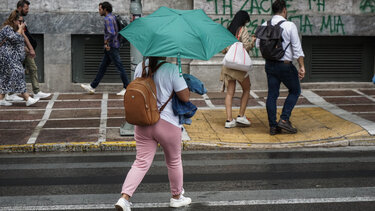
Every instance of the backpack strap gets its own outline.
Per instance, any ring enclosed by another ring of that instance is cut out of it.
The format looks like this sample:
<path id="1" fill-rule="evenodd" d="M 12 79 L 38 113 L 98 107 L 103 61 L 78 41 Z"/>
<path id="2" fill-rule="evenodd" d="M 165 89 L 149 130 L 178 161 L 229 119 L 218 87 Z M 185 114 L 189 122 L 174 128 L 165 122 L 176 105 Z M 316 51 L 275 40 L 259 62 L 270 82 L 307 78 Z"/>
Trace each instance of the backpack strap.
<path id="1" fill-rule="evenodd" d="M 172 98 L 174 94 L 174 91 L 173 91 L 169 98 L 163 105 L 159 110 L 159 113 L 161 113 L 164 109 L 168 103 Z"/>
<path id="2" fill-rule="evenodd" d="M 276 25 L 277 26 L 281 27 L 279 26 L 287 20 L 283 20 L 279 21 Z M 287 49 L 291 43 L 291 41 L 286 47 L 284 50 L 285 52 Z"/>
<path id="3" fill-rule="evenodd" d="M 241 27 L 238 32 L 238 34 L 236 34 L 236 37 L 239 41 L 240 37 L 243 27 Z"/>

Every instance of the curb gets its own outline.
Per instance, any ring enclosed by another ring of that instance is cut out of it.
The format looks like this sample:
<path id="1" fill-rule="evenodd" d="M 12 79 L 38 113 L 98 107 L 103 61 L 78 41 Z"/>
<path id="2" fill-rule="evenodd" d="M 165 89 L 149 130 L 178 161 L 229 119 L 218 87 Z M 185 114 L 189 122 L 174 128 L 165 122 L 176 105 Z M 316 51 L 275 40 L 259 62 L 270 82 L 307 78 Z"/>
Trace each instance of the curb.
<path id="1" fill-rule="evenodd" d="M 213 142 L 207 141 L 203 142 L 199 141 L 182 141 L 182 149 L 186 151 L 193 150 L 224 150 L 237 149 L 235 150 L 244 149 L 276 149 L 299 148 L 328 147 L 337 147 L 360 146 L 375 146 L 375 137 L 370 137 L 362 138 L 358 137 L 354 139 L 341 138 L 322 140 L 304 141 L 284 143 L 255 143 L 257 144 L 244 143 Z M 90 152 L 113 151 L 136 151 L 136 141 L 132 141 L 104 142 L 100 143 L 86 142 L 58 143 L 35 144 L 15 145 L 4 145 L 0 146 L 0 153 L 19 153 L 42 152 Z"/>

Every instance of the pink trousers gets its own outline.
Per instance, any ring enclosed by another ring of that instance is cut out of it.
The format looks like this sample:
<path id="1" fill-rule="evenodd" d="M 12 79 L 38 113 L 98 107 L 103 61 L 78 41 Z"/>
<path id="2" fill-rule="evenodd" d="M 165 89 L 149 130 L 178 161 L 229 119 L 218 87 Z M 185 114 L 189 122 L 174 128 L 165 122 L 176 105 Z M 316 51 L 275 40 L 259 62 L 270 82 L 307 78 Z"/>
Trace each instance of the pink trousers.
<path id="1" fill-rule="evenodd" d="M 170 184 L 170 188 L 172 195 L 178 195 L 182 192 L 183 184 L 183 172 L 181 156 L 181 128 L 178 127 L 162 119 L 160 119 L 155 125 L 142 127 L 143 126 L 135 126 L 136 154 L 136 159 L 128 173 L 122 187 L 122 193 L 132 196 L 136 189 L 139 185 L 152 164 L 157 148 L 158 142 L 163 149 L 168 170 L 168 176 Z"/>

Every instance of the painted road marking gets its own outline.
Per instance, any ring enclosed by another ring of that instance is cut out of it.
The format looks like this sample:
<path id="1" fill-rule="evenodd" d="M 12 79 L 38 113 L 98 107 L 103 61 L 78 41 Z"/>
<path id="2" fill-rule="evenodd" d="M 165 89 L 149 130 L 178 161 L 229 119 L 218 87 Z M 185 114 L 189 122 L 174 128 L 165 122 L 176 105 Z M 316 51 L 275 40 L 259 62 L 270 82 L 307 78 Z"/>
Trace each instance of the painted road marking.
<path id="1" fill-rule="evenodd" d="M 337 106 L 326 101 L 320 96 L 309 90 L 303 90 L 302 93 L 303 96 L 312 103 L 338 116 L 339 117 L 356 124 L 367 130 L 369 134 L 374 135 L 375 135 L 375 124 L 371 121 L 364 119 L 345 110 L 340 108 Z"/>
<path id="2" fill-rule="evenodd" d="M 228 201 L 217 201 L 195 202 L 191 204 L 198 204 L 202 205 L 206 207 L 227 206 L 240 206 L 263 205 L 291 204 L 305 204 L 328 203 L 341 203 L 364 202 L 371 202 L 375 201 L 375 197 L 371 196 L 366 197 L 350 197 L 328 198 L 303 198 L 287 199 L 265 200 L 250 200 Z M 109 204 L 93 204 L 71 205 L 61 205 L 39 206 L 18 206 L 4 207 L 0 207 L 3 210 L 12 210 L 16 211 L 27 210 L 84 210 L 113 209 L 114 207 L 113 203 Z M 169 207 L 169 203 L 134 203 L 132 208 L 165 208 Z"/>
<path id="3" fill-rule="evenodd" d="M 106 133 L 107 119 L 108 113 L 107 109 L 108 105 L 108 93 L 103 93 L 103 97 L 101 105 L 101 114 L 100 123 L 99 134 L 99 138 L 97 142 L 97 144 L 99 144 L 106 141 Z"/>
<path id="4" fill-rule="evenodd" d="M 48 120 L 52 111 L 52 110 L 54 103 L 57 99 L 59 95 L 58 91 L 56 94 L 55 92 L 53 96 L 47 105 L 45 111 L 44 115 L 43 115 L 42 119 L 39 123 L 34 130 L 33 134 L 30 137 L 27 142 L 27 144 L 35 144 L 36 141 L 39 135 L 41 130 L 45 124 Z"/>
<path id="5" fill-rule="evenodd" d="M 215 107 L 209 98 L 207 94 L 204 94 L 202 95 L 205 101 L 209 108 L 215 108 Z"/>

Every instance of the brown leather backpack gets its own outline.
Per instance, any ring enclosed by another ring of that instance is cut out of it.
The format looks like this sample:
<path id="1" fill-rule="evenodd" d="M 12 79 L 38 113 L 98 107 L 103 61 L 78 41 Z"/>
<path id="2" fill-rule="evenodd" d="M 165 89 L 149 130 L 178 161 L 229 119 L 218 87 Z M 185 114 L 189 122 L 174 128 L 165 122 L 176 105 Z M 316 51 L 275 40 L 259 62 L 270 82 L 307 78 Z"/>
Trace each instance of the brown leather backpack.
<path id="1" fill-rule="evenodd" d="M 157 100 L 156 87 L 152 77 L 153 75 L 152 73 L 146 74 L 144 61 L 142 64 L 142 77 L 139 77 L 132 81 L 127 87 L 124 97 L 125 118 L 127 122 L 134 125 L 143 126 L 147 126 L 155 124 L 160 118 L 160 113 L 165 107 L 172 97 L 173 93 L 165 104 L 159 110 L 157 106 Z M 163 61 L 157 65 L 156 70 L 162 65 L 167 62 Z"/>

